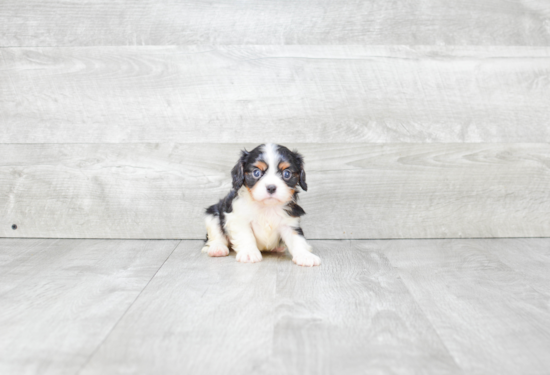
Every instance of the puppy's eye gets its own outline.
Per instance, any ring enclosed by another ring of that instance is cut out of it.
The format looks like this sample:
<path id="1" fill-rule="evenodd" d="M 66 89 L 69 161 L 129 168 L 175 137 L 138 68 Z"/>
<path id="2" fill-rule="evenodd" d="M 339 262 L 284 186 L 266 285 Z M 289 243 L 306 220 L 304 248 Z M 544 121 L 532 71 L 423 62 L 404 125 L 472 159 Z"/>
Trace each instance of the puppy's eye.
<path id="1" fill-rule="evenodd" d="M 258 178 L 261 176 L 261 171 L 259 169 L 255 169 L 253 172 L 253 177 L 257 179 Z"/>
<path id="2" fill-rule="evenodd" d="M 283 178 L 283 179 L 287 180 L 291 177 L 291 173 L 290 170 L 286 169 L 287 170 L 284 170 L 282 174 Z"/>

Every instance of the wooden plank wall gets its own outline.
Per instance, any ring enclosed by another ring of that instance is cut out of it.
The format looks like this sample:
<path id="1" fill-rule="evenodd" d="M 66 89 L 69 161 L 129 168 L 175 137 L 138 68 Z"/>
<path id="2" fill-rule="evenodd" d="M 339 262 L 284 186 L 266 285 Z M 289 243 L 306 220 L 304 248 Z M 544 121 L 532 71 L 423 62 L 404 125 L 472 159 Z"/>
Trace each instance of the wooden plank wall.
<path id="1" fill-rule="evenodd" d="M 295 147 L 305 154 L 310 190 L 301 196 L 305 210 L 304 229 L 309 238 L 422 238 L 550 236 L 550 3 L 544 0 L 515 1 L 493 0 L 474 1 L 424 0 L 407 4 L 397 1 L 227 1 L 202 2 L 116 1 L 75 2 L 27 1 L 2 1 L 0 14 L 0 237 L 137 238 L 203 238 L 202 210 L 229 190 L 229 171 L 240 149 L 271 141 Z"/>

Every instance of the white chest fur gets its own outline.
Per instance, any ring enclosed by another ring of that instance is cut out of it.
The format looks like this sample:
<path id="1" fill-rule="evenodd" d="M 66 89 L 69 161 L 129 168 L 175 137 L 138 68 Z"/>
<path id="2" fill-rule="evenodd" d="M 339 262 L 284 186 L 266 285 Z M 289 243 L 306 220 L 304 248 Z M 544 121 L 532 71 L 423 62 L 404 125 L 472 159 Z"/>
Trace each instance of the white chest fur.
<path id="1" fill-rule="evenodd" d="M 275 248 L 279 245 L 280 237 L 280 227 L 282 219 L 280 210 L 273 208 L 258 210 L 258 214 L 251 223 L 252 229 L 256 238 L 257 245 L 259 250 L 271 250 Z"/>
<path id="2" fill-rule="evenodd" d="M 256 245 L 259 250 L 273 250 L 279 246 L 281 235 L 281 230 L 286 227 L 292 227 L 299 226 L 299 218 L 288 216 L 282 205 L 266 206 L 252 200 L 247 190 L 243 187 L 239 192 L 237 197 L 233 202 L 233 212 L 226 214 L 226 219 L 225 228 L 231 243 L 237 246 L 247 241 L 240 236 L 241 232 L 246 231 L 245 227 L 252 231 L 255 239 Z"/>

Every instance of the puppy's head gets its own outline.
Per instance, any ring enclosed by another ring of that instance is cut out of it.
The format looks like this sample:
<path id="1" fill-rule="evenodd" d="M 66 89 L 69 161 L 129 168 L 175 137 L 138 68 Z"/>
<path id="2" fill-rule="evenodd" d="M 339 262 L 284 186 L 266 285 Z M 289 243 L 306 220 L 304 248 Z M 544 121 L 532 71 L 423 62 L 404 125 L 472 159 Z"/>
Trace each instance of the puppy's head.
<path id="1" fill-rule="evenodd" d="M 282 205 L 292 200 L 298 185 L 307 192 L 306 175 L 304 169 L 304 163 L 303 158 L 298 152 L 294 152 L 283 146 L 272 144 L 265 144 L 257 147 L 249 152 L 243 149 L 240 159 L 232 170 L 233 188 L 238 191 L 243 185 L 250 191 L 252 199 L 265 205 Z"/>

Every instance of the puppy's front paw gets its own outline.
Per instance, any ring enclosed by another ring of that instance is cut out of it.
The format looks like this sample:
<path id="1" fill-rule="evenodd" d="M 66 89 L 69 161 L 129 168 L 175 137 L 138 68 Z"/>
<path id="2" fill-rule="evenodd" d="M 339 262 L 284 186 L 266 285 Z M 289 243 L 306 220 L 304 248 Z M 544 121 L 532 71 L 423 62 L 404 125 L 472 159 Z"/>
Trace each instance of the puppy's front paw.
<path id="1" fill-rule="evenodd" d="M 293 257 L 293 259 L 292 259 L 294 263 L 300 266 L 304 266 L 309 267 L 318 266 L 322 263 L 319 257 L 309 252 L 301 252 Z"/>
<path id="2" fill-rule="evenodd" d="M 203 248 L 203 252 L 207 252 L 208 255 L 212 257 L 219 257 L 226 256 L 230 253 L 228 247 L 223 244 L 219 243 L 212 243 L 207 247 Z"/>
<path id="3" fill-rule="evenodd" d="M 245 263 L 252 263 L 259 262 L 262 260 L 262 256 L 260 251 L 256 249 L 252 250 L 242 250 L 237 252 L 236 259 L 237 261 Z"/>

